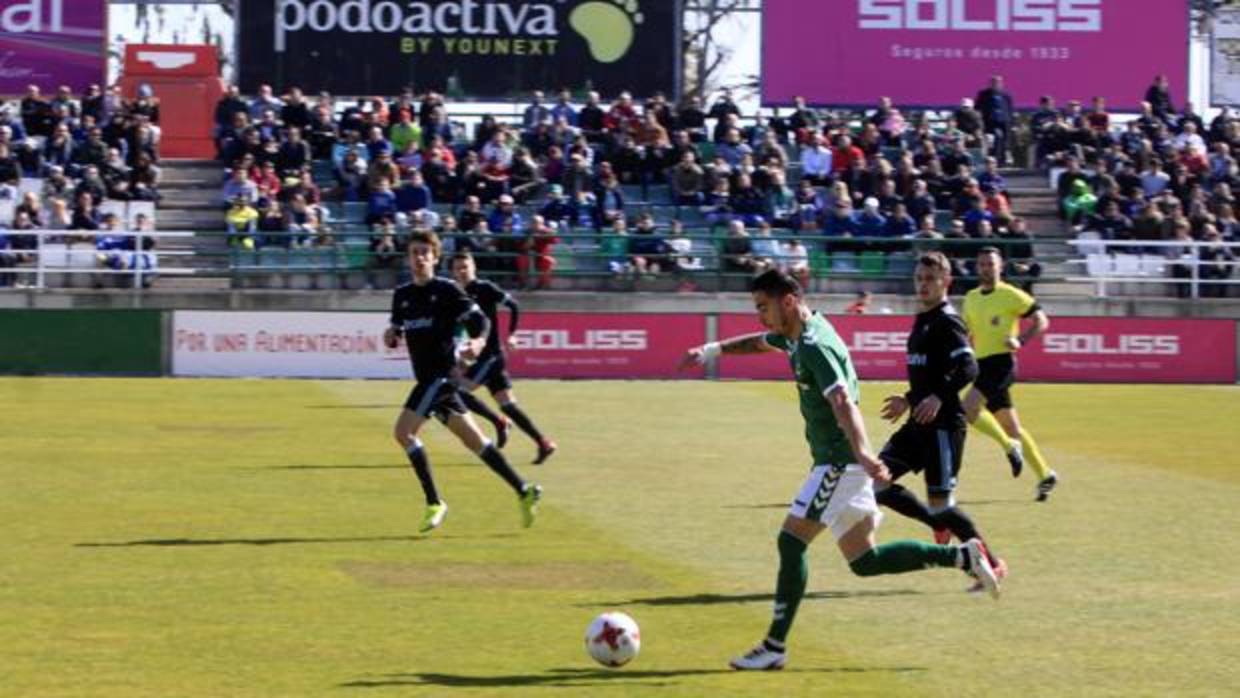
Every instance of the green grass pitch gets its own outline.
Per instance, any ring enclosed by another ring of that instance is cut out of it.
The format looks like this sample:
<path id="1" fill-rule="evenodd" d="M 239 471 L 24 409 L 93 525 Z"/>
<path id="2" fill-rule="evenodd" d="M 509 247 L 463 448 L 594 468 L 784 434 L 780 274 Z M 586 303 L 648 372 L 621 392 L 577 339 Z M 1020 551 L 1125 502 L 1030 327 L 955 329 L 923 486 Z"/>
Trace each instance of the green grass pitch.
<path id="1" fill-rule="evenodd" d="M 1000 602 L 963 593 L 965 577 L 946 570 L 865 580 L 852 576 L 827 536 L 811 549 L 810 593 L 792 633 L 789 666 L 783 673 L 733 674 L 725 661 L 762 638 L 768 619 L 776 565 L 775 532 L 809 465 L 791 383 L 522 382 L 516 388 L 529 412 L 559 441 L 561 451 L 544 467 L 529 466 L 534 447 L 518 433 L 507 451 L 524 474 L 546 486 L 543 514 L 534 529 L 521 530 L 515 497 L 435 424 L 424 435 L 451 514 L 431 538 L 415 535 L 422 508 L 420 490 L 388 432 L 408 383 L 374 382 L 57 379 L 0 379 L 0 519 L 4 536 L 0 581 L 0 690 L 3 696 L 600 696 L 1233 696 L 1240 683 L 1240 469 L 1236 454 L 1237 388 L 1022 385 L 1015 392 L 1024 419 L 1063 478 L 1049 504 L 1034 504 L 1032 479 L 1013 480 L 997 447 L 971 434 L 959 497 L 1013 571 Z M 618 672 L 593 665 L 583 650 L 582 633 L 593 615 L 612 608 L 632 614 L 643 628 L 642 654 Z M 876 448 L 890 430 L 875 414 L 891 385 L 866 384 L 863 404 Z M 917 525 L 889 512 L 879 538 L 930 537 Z"/>

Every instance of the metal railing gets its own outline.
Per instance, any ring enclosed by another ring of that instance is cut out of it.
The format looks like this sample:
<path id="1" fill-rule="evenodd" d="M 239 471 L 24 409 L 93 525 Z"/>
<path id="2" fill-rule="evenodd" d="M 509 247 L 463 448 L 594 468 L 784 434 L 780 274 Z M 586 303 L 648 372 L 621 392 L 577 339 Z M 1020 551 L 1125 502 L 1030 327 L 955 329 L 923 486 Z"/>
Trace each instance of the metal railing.
<path id="1" fill-rule="evenodd" d="M 106 276 L 131 275 L 134 289 L 142 289 L 157 275 L 194 275 L 198 269 L 183 267 L 164 267 L 158 263 L 161 258 L 194 256 L 194 251 L 144 249 L 145 242 L 168 238 L 193 238 L 195 233 L 187 231 L 103 231 L 34 229 L 5 232 L 11 243 L 14 237 L 35 236 L 35 247 L 28 249 L 0 249 L 0 257 L 7 257 L 13 266 L 0 266 L 0 278 L 7 276 L 33 278 L 32 282 L 17 282 L 8 287 L 47 289 L 49 276 L 83 274 Z M 105 237 L 132 238 L 132 246 L 113 249 L 100 249 L 85 241 Z"/>
<path id="2" fill-rule="evenodd" d="M 1221 291 L 1220 295 L 1226 295 L 1226 287 L 1240 285 L 1240 279 L 1232 278 L 1237 267 L 1240 267 L 1240 242 L 1173 241 L 1157 240 L 1108 240 L 1093 238 L 1077 238 L 1066 242 L 1075 247 L 1083 257 L 1071 259 L 1070 263 L 1081 265 L 1085 268 L 1085 276 L 1069 276 L 1066 281 L 1094 283 L 1098 297 L 1108 297 L 1108 285 L 1125 284 L 1170 284 L 1176 286 L 1180 295 L 1196 299 L 1202 297 L 1202 290 Z M 1202 250 L 1219 248 L 1230 249 L 1237 259 L 1227 260 L 1202 260 L 1201 255 Z"/>
<path id="3" fill-rule="evenodd" d="M 639 233 L 622 236 L 589 229 L 558 233 L 559 242 L 540 255 L 524 247 L 529 238 L 495 235 L 482 237 L 460 234 L 443 236 L 445 261 L 455 250 L 469 246 L 484 276 L 519 286 L 524 281 L 541 278 L 606 281 L 611 288 L 663 279 L 693 282 L 710 288 L 742 290 L 753 272 L 728 262 L 736 257 L 727 252 L 728 237 L 701 226 L 672 238 L 662 231 L 657 236 L 664 244 L 646 253 L 630 252 L 629 243 L 643 238 Z M 826 237 L 816 230 L 799 236 L 784 232 L 768 237 L 749 237 L 753 256 L 783 267 L 804 263 L 804 276 L 809 280 L 905 281 L 910 279 L 917 254 L 938 249 L 963 262 L 971 261 L 979 247 L 995 246 L 1025 253 L 1008 254 L 1008 258 L 1045 265 L 1067 261 L 1071 254 L 1031 256 L 1034 240 L 948 238 Z M 406 272 L 403 246 L 383 255 L 370 250 L 371 233 L 364 229 L 337 231 L 330 246 L 265 245 L 254 249 L 234 247 L 214 253 L 212 257 L 226 256 L 233 287 L 246 286 L 261 276 L 275 277 L 310 274 L 324 275 L 322 283 L 331 286 L 330 277 L 342 278 L 349 275 L 401 277 Z M 642 272 L 632 257 L 643 256 L 660 264 L 659 272 Z M 782 246 L 795 238 L 805 247 L 804 257 L 792 257 Z M 1009 276 L 1022 281 L 1038 281 L 1034 275 L 1014 273 Z M 539 261 L 554 260 L 553 270 L 539 269 Z M 388 285 L 370 280 L 363 280 L 363 285 Z M 522 257 L 525 273 L 517 271 Z M 301 234 L 283 234 L 291 240 Z M 209 233 L 222 238 L 228 233 Z"/>

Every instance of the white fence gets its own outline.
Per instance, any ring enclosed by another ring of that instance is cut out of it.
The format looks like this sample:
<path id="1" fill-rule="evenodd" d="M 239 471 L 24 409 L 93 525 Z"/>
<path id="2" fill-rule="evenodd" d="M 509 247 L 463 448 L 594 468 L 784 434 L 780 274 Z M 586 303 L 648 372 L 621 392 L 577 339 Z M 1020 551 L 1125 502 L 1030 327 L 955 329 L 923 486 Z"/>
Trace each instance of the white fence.
<path id="1" fill-rule="evenodd" d="M 126 275 L 132 277 L 132 288 L 144 288 L 157 275 L 193 275 L 197 269 L 185 267 L 163 267 L 159 260 L 172 257 L 189 257 L 195 253 L 191 250 L 169 250 L 143 249 L 147 241 L 174 238 L 191 238 L 194 232 L 162 231 L 7 230 L 2 232 L 11 240 L 18 236 L 36 236 L 36 246 L 32 249 L 0 249 L 0 257 L 8 257 L 15 266 L 0 266 L 0 278 L 12 275 L 15 280 L 7 288 L 19 287 L 43 289 L 52 286 L 92 285 L 107 276 Z M 101 249 L 97 246 L 98 238 L 132 238 L 132 244 L 123 248 Z M 86 281 L 82 284 L 74 283 L 74 278 Z M 94 238 L 93 243 L 83 238 Z"/>
<path id="2" fill-rule="evenodd" d="M 1108 286 L 1114 287 L 1118 284 L 1172 284 L 1183 287 L 1184 295 L 1193 298 L 1201 298 L 1203 289 L 1225 289 L 1229 286 L 1240 285 L 1236 270 L 1240 265 L 1240 243 L 1185 241 L 1105 240 L 1097 238 L 1081 237 L 1069 241 L 1083 257 L 1068 261 L 1083 267 L 1086 276 L 1068 277 L 1068 281 L 1094 283 L 1098 297 L 1108 297 Z M 1236 259 L 1230 260 L 1202 260 L 1202 250 L 1219 248 L 1229 249 Z"/>

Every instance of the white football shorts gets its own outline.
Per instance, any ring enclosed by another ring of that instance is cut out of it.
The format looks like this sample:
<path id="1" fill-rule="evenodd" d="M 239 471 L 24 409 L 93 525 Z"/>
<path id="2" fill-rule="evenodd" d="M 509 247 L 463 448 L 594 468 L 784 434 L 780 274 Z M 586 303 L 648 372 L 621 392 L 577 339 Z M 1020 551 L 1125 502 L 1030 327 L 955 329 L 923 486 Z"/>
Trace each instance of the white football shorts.
<path id="1" fill-rule="evenodd" d="M 854 526 L 867 517 L 874 517 L 875 529 L 880 524 L 882 516 L 875 499 L 872 479 L 859 464 L 851 464 L 842 469 L 828 465 L 814 466 L 788 511 L 791 515 L 819 522 L 829 527 L 837 541 Z"/>

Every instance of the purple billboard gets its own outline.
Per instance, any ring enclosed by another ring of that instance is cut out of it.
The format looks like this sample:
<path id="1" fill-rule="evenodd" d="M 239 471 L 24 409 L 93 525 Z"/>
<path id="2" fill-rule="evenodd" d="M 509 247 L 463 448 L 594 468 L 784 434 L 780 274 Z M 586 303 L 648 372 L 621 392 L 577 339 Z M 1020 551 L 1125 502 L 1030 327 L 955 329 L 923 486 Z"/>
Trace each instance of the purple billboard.
<path id="1" fill-rule="evenodd" d="M 106 67 L 105 33 L 107 6 L 106 0 L 0 0 L 0 94 L 15 95 L 24 93 L 28 84 L 38 85 L 46 94 L 61 85 L 68 85 L 77 93 L 92 83 L 103 84 Z"/>
<path id="2" fill-rule="evenodd" d="M 1131 0 L 834 0 L 830 2 L 806 2 L 802 0 L 765 0 L 763 15 L 762 94 L 765 104 L 790 104 L 797 95 L 819 105 L 874 105 L 880 96 L 890 96 L 897 105 L 941 107 L 958 105 L 962 97 L 975 95 L 995 73 L 1003 76 L 1019 108 L 1033 108 L 1042 94 L 1053 95 L 1061 102 L 1103 96 L 1112 109 L 1136 109 L 1156 74 L 1168 75 L 1176 105 L 1183 103 L 1188 72 L 1189 25 L 1187 3 L 1177 0 L 1138 2 Z"/>

